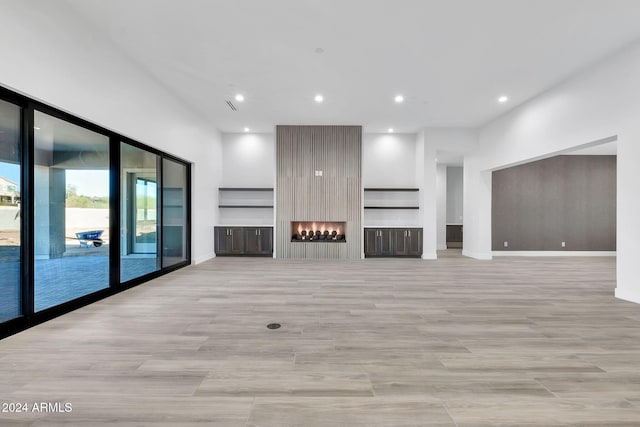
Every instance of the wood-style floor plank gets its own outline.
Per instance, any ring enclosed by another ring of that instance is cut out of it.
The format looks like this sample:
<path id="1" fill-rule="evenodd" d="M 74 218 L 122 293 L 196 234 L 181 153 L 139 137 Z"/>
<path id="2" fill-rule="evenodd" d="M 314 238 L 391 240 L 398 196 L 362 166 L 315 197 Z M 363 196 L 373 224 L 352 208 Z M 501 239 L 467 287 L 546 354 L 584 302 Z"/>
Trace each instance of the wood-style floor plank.
<path id="1" fill-rule="evenodd" d="M 499 258 L 489 262 L 462 258 L 457 251 L 447 251 L 437 262 L 408 259 L 375 259 L 359 261 L 305 260 L 278 260 L 259 258 L 220 258 L 173 273 L 0 341 L 0 402 L 71 402 L 71 413 L 0 413 L 0 425 L 15 426 L 418 426 L 640 426 L 640 306 L 613 298 L 615 275 L 615 258 Z M 268 330 L 267 323 L 282 323 L 281 329 Z"/>

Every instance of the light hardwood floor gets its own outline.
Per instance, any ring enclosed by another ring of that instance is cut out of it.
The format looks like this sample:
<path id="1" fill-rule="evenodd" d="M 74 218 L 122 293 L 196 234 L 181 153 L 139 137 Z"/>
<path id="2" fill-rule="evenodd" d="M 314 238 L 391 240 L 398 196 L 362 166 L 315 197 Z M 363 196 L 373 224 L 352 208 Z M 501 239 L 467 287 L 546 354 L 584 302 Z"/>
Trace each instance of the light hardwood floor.
<path id="1" fill-rule="evenodd" d="M 614 299 L 615 258 L 503 258 L 483 262 L 445 253 L 439 261 L 380 259 L 341 262 L 236 258 L 218 259 L 174 273 L 0 341 L 0 401 L 5 402 L 70 402 L 74 410 L 64 414 L 0 414 L 1 426 L 115 425 L 200 426 L 488 426 L 541 425 L 640 426 L 640 306 Z M 281 330 L 267 330 L 266 323 L 281 322 Z"/>

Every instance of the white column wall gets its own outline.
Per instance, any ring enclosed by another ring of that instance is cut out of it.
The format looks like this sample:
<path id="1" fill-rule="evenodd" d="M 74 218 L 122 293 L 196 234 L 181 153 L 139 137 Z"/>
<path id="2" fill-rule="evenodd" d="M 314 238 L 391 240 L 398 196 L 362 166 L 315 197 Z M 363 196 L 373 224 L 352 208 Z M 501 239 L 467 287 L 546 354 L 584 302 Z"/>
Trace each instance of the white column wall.
<path id="1" fill-rule="evenodd" d="M 640 303 L 640 244 L 640 222 L 637 215 L 640 210 L 640 175 L 638 167 L 640 163 L 640 80 L 640 44 L 636 44 L 518 107 L 479 130 L 478 151 L 465 161 L 465 251 L 467 255 L 482 258 L 491 252 L 491 198 L 489 170 L 550 156 L 572 148 L 614 136 L 618 137 L 617 240 L 617 283 L 616 296 Z"/>
<path id="2" fill-rule="evenodd" d="M 438 164 L 436 170 L 437 177 L 436 180 L 436 195 L 437 235 L 437 250 L 442 250 L 446 249 L 446 233 L 447 211 L 447 165 L 442 164 Z"/>
<path id="3" fill-rule="evenodd" d="M 474 258 L 488 260 L 492 259 L 491 246 L 491 173 L 487 171 L 483 171 L 474 159 L 465 159 L 463 173 L 464 177 L 463 184 L 464 188 L 463 199 L 464 210 L 463 225 L 463 255 Z"/>
<path id="4" fill-rule="evenodd" d="M 436 179 L 436 150 L 435 145 L 426 138 L 426 132 L 423 131 L 417 134 L 416 143 L 422 156 L 422 165 L 419 169 L 421 173 L 419 182 L 420 194 L 420 213 L 422 218 L 423 230 L 423 259 L 437 259 L 437 215 L 436 202 L 437 198 Z"/>
<path id="5" fill-rule="evenodd" d="M 0 84 L 129 137 L 192 162 L 192 257 L 195 263 L 214 257 L 213 228 L 217 214 L 215 193 L 221 178 L 221 134 L 195 111 L 190 110 L 175 96 L 158 83 L 149 73 L 123 54 L 106 38 L 96 33 L 79 18 L 60 11 L 55 2 L 7 0 L 2 3 L 3 24 L 0 28 L 0 50 L 2 54 L 2 66 L 0 70 Z"/>
<path id="6" fill-rule="evenodd" d="M 618 134 L 617 163 L 617 254 L 617 284 L 615 293 L 616 297 L 640 304 L 640 241 L 640 171 L 637 167 L 640 163 L 640 123 L 633 126 L 628 126 L 626 132 Z M 640 106 L 636 111 L 637 116 L 640 117 Z"/>

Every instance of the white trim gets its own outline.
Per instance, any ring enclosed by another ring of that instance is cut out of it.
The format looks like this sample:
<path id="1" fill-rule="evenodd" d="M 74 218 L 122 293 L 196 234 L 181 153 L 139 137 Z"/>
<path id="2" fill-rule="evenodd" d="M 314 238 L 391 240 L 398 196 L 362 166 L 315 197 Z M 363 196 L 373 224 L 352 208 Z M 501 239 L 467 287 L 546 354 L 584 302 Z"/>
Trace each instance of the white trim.
<path id="1" fill-rule="evenodd" d="M 627 290 L 624 290 L 618 287 L 615 290 L 615 296 L 616 298 L 640 304 L 640 293 L 635 292 Z"/>
<path id="2" fill-rule="evenodd" d="M 366 225 L 362 227 L 363 229 L 368 228 L 388 228 L 399 229 L 406 228 L 404 229 L 411 228 L 418 228 L 422 229 L 424 228 L 420 225 Z"/>
<path id="3" fill-rule="evenodd" d="M 218 224 L 213 226 L 216 227 L 272 227 L 273 229 L 274 225 L 272 224 L 247 224 L 241 223 L 243 224 Z"/>
<path id="4" fill-rule="evenodd" d="M 445 250 L 447 249 L 447 245 L 445 244 L 443 245 L 441 244 L 437 246 L 437 250 Z"/>
<path id="5" fill-rule="evenodd" d="M 616 251 L 492 251 L 493 256 L 516 256 L 539 257 L 616 257 Z"/>
<path id="6" fill-rule="evenodd" d="M 422 259 L 427 260 L 437 260 L 437 253 L 433 252 L 434 253 L 423 253 L 421 257 Z"/>
<path id="7" fill-rule="evenodd" d="M 199 264 L 203 262 L 207 261 L 216 257 L 215 251 L 210 253 L 206 254 L 196 258 L 193 258 L 193 263 L 195 264 Z"/>
<path id="8" fill-rule="evenodd" d="M 472 258 L 480 260 L 492 260 L 492 253 L 486 253 L 474 252 L 466 250 L 463 247 L 462 254 L 463 256 Z"/>

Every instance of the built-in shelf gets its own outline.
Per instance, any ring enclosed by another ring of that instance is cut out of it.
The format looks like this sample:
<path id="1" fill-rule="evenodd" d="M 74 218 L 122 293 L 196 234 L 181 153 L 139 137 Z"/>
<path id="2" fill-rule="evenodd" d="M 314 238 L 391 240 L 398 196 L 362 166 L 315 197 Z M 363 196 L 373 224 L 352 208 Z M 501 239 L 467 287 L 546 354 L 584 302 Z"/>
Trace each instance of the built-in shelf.
<path id="1" fill-rule="evenodd" d="M 218 197 L 218 208 L 223 209 L 273 209 L 273 187 L 218 187 L 219 194 Z M 246 217 L 245 220 L 251 220 Z"/>
<path id="2" fill-rule="evenodd" d="M 415 210 L 419 209 L 419 206 L 365 206 L 364 209 L 400 209 L 411 210 Z"/>
<path id="3" fill-rule="evenodd" d="M 272 208 L 275 206 L 271 205 L 220 205 L 217 207 L 222 208 Z"/>
<path id="4" fill-rule="evenodd" d="M 420 188 L 364 188 L 364 191 L 375 192 L 418 192 Z"/>
<path id="5" fill-rule="evenodd" d="M 245 188 L 247 187 L 239 188 L 232 188 L 226 187 L 228 188 L 219 188 L 219 191 L 272 191 L 275 189 L 271 188 Z"/>
<path id="6" fill-rule="evenodd" d="M 419 188 L 409 187 L 364 187 L 365 194 L 364 207 L 365 211 L 377 210 L 381 211 L 390 210 L 399 210 L 412 211 L 419 210 L 419 203 L 418 196 Z M 382 212 L 379 215 L 371 213 L 366 217 L 371 220 L 378 222 L 381 218 L 375 219 L 376 217 L 388 215 Z"/>

